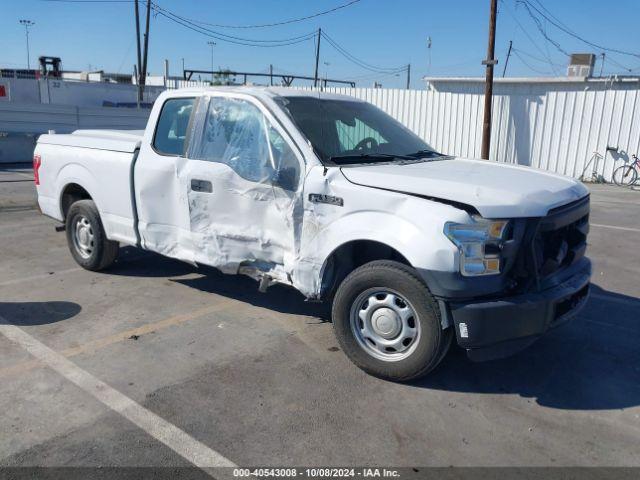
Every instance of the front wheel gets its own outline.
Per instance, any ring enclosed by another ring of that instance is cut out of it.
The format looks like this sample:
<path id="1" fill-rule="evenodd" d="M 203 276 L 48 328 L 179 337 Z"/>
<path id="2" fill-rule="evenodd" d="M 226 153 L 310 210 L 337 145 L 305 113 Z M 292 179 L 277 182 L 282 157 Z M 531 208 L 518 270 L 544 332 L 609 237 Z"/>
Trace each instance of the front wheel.
<path id="1" fill-rule="evenodd" d="M 451 329 L 442 330 L 439 307 L 427 287 L 412 268 L 394 261 L 374 261 L 357 268 L 339 286 L 334 299 L 332 313 L 334 331 L 344 352 L 358 367 L 375 376 L 395 381 L 407 381 L 424 376 L 436 367 L 448 350 L 452 338 Z"/>
<path id="2" fill-rule="evenodd" d="M 636 169 L 632 166 L 627 165 L 623 165 L 615 169 L 613 173 L 613 179 L 614 183 L 620 186 L 629 186 L 635 183 L 637 179 L 638 173 Z"/>

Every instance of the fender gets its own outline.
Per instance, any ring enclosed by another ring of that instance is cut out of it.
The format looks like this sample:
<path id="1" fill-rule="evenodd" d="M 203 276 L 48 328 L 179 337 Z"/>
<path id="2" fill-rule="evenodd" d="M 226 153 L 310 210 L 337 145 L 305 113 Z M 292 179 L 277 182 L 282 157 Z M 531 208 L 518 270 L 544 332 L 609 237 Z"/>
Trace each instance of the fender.
<path id="1" fill-rule="evenodd" d="M 422 230 L 415 224 L 404 218 L 390 213 L 377 211 L 358 211 L 341 217 L 322 228 L 313 238 L 303 241 L 304 249 L 300 252 L 296 268 L 293 273 L 294 286 L 308 296 L 316 298 L 320 293 L 322 280 L 329 259 L 336 250 L 347 243 L 359 240 L 374 241 L 385 245 L 397 251 L 414 267 L 438 270 L 448 270 L 455 264 L 456 250 L 443 235 L 433 235 Z M 375 229 L 372 225 L 385 225 L 385 229 Z"/>
<path id="2" fill-rule="evenodd" d="M 64 191 L 69 184 L 77 184 L 87 191 L 95 203 L 99 212 L 102 212 L 102 199 L 100 198 L 98 184 L 97 180 L 91 172 L 84 166 L 78 163 L 71 163 L 64 166 L 58 173 L 56 177 L 56 184 L 57 188 L 56 195 L 61 216 L 62 218 L 62 196 Z"/>

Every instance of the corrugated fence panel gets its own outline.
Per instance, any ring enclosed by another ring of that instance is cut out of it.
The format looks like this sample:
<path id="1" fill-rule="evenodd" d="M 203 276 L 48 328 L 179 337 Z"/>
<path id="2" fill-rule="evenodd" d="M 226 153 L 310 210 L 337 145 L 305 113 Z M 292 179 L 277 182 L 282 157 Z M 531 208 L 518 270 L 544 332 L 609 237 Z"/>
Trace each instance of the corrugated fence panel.
<path id="1" fill-rule="evenodd" d="M 610 181 L 613 170 L 640 150 L 640 83 L 627 81 L 547 82 L 496 83 L 494 87 L 491 159 L 509 163 L 532 166 L 579 178 L 583 176 L 588 180 L 595 176 Z M 450 154 L 476 158 L 480 156 L 483 109 L 483 85 L 476 81 L 442 81 L 435 82 L 426 90 L 414 90 L 327 88 L 328 92 L 346 94 L 371 102 L 394 117 L 438 150 Z M 594 157 L 594 151 L 603 156 L 599 159 Z M 616 153 L 606 147 L 618 148 Z"/>
<path id="2" fill-rule="evenodd" d="M 80 107 L 78 110 L 78 128 L 85 129 L 90 129 L 94 128 L 105 129 L 141 130 L 145 128 L 150 111 L 146 109 L 108 108 L 84 108 Z"/>
<path id="3" fill-rule="evenodd" d="M 579 178 L 603 178 L 610 182 L 612 171 L 640 150 L 640 81 L 547 81 L 496 83 L 494 87 L 491 159 L 509 163 L 532 166 Z M 472 80 L 443 80 L 431 81 L 426 90 L 326 88 L 328 92 L 345 94 L 371 102 L 397 119 L 439 151 L 450 154 L 476 158 L 480 156 L 483 109 L 483 83 Z M 65 132 L 78 128 L 106 128 L 143 129 L 149 112 L 145 110 L 110 108 L 88 108 L 62 105 L 1 102 L 0 107 L 0 132 L 31 134 L 41 133 L 50 129 Z M 199 85 L 203 82 L 169 79 L 167 86 L 171 88 Z"/>
<path id="4" fill-rule="evenodd" d="M 62 132 L 67 132 L 71 131 L 77 127 L 77 108 L 72 106 L 58 105 L 0 103 L 0 131 L 10 133 L 43 133 L 52 129 Z"/>
<path id="5" fill-rule="evenodd" d="M 36 134 L 45 133 L 49 130 L 54 130 L 60 133 L 67 133 L 80 128 L 85 129 L 101 128 L 124 129 L 144 129 L 150 112 L 148 109 L 136 109 L 101 107 L 78 107 L 63 105 L 41 104 L 19 104 L 7 103 L 0 105 L 0 131 L 10 133 L 31 133 Z"/>

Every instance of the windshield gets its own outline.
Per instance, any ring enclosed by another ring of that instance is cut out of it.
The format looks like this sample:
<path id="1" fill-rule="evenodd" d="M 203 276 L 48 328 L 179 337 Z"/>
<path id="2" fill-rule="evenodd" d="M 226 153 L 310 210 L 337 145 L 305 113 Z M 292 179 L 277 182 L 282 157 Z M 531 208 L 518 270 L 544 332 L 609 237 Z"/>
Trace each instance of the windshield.
<path id="1" fill-rule="evenodd" d="M 311 143 L 314 149 L 324 162 L 333 162 L 339 164 L 351 164 L 381 162 L 386 162 L 396 159 L 434 158 L 439 155 L 425 142 L 401 124 L 378 108 L 366 102 L 324 99 L 311 97 L 294 96 L 284 98 L 280 100 L 298 127 Z"/>

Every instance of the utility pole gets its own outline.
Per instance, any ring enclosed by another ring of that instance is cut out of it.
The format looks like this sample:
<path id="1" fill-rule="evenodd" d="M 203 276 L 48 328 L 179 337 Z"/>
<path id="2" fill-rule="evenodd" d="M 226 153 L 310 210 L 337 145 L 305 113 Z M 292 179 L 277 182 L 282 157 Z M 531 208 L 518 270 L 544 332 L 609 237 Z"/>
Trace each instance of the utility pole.
<path id="1" fill-rule="evenodd" d="M 411 69 L 411 64 L 408 64 L 407 67 L 407 72 L 406 89 L 408 90 L 410 89 L 410 85 Z"/>
<path id="2" fill-rule="evenodd" d="M 273 65 L 271 64 L 269 65 L 270 79 L 270 86 L 273 86 Z"/>
<path id="3" fill-rule="evenodd" d="M 138 107 L 142 99 L 142 89 L 140 75 L 142 70 L 141 55 L 140 34 L 139 11 L 139 4 L 138 0 L 135 0 L 134 5 L 135 13 L 136 31 L 137 53 L 137 66 L 135 74 L 137 89 L 137 97 Z"/>
<path id="4" fill-rule="evenodd" d="M 502 76 L 503 77 L 505 77 L 508 64 L 509 60 L 512 50 L 512 41 L 510 40 L 507 54 L 503 71 Z"/>
<path id="5" fill-rule="evenodd" d="M 133 75 L 136 80 L 136 85 L 138 93 L 137 98 L 137 107 L 139 110 L 141 100 L 140 95 L 140 91 L 138 79 L 139 79 L 138 71 L 138 67 L 135 63 L 133 66 Z"/>
<path id="6" fill-rule="evenodd" d="M 330 66 L 330 62 L 323 62 L 323 63 L 325 66 L 325 71 L 324 80 L 323 84 L 325 89 L 327 88 L 328 72 L 328 67 Z"/>
<path id="7" fill-rule="evenodd" d="M 211 82 L 213 85 L 214 79 L 214 72 L 213 74 L 214 68 L 214 47 L 217 43 L 213 41 L 208 41 L 207 44 L 210 45 L 211 49 Z"/>
<path id="8" fill-rule="evenodd" d="M 36 24 L 32 21 L 27 19 L 22 19 L 18 22 L 25 27 L 26 38 L 27 56 L 27 62 L 28 70 L 30 70 L 30 57 L 29 36 L 29 28 Z"/>
<path id="9" fill-rule="evenodd" d="M 602 77 L 603 73 L 604 66 L 605 62 L 605 52 L 602 52 L 601 54 L 602 60 L 601 62 L 600 75 L 598 76 Z"/>
<path id="10" fill-rule="evenodd" d="M 318 83 L 318 70 L 319 64 L 320 50 L 321 32 L 321 28 L 319 28 L 318 31 L 317 45 L 316 54 L 315 68 L 314 81 L 314 87 L 316 87 Z"/>
<path id="11" fill-rule="evenodd" d="M 495 57 L 495 36 L 497 8 L 497 0 L 490 0 L 490 14 L 487 59 L 481 63 L 486 66 L 486 79 L 483 124 L 481 154 L 481 158 L 489 160 L 491 134 L 492 112 L 493 80 L 494 66 L 498 63 Z"/>
<path id="12" fill-rule="evenodd" d="M 170 75 L 169 70 L 169 61 L 170 60 L 166 59 L 164 61 L 164 84 L 165 88 L 166 88 L 168 84 L 168 80 Z"/>
<path id="13" fill-rule="evenodd" d="M 144 38 L 143 68 L 141 76 L 142 83 L 141 84 L 141 92 L 144 93 L 144 86 L 146 85 L 147 67 L 148 53 L 149 31 L 150 14 L 151 6 L 151 1 L 147 0 L 146 19 L 146 24 Z"/>

